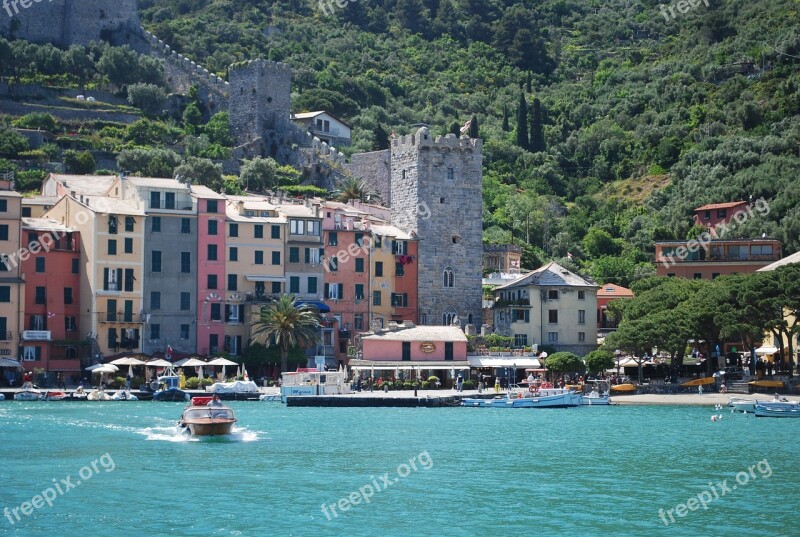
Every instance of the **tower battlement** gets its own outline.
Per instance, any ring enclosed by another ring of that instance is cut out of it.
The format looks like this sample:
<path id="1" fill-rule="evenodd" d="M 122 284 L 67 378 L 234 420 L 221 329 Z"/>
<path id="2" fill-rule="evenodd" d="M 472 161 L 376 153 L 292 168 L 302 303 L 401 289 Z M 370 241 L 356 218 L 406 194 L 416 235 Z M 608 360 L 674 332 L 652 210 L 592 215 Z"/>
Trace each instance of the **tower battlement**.
<path id="1" fill-rule="evenodd" d="M 466 136 L 457 137 L 452 133 L 442 136 L 432 137 L 427 127 L 422 127 L 414 133 L 393 138 L 391 142 L 392 151 L 405 151 L 418 149 L 422 147 L 437 148 L 444 148 L 454 150 L 461 150 L 482 152 L 482 140 L 473 138 Z"/>

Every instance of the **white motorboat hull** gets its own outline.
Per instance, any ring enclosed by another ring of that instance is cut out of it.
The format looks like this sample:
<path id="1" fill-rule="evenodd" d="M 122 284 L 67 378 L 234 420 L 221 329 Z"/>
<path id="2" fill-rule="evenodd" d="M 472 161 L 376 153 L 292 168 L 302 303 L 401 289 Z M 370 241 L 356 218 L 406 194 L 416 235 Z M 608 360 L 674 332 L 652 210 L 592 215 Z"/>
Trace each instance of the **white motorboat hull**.
<path id="1" fill-rule="evenodd" d="M 580 395 L 572 392 L 560 394 L 540 396 L 506 397 L 491 399 L 475 399 L 469 398 L 463 400 L 462 405 L 470 407 L 514 408 L 560 408 L 575 407 L 580 405 Z"/>
<path id="2" fill-rule="evenodd" d="M 21 401 L 36 401 L 41 399 L 42 395 L 41 391 L 35 390 L 24 390 L 14 394 L 14 400 Z"/>
<path id="3" fill-rule="evenodd" d="M 259 396 L 259 400 L 263 402 L 276 402 L 280 403 L 282 401 L 281 396 L 281 394 L 277 393 L 275 394 L 266 394 Z"/>
<path id="4" fill-rule="evenodd" d="M 610 397 L 606 396 L 581 396 L 581 405 L 588 406 L 608 406 L 610 403 Z"/>
<path id="5" fill-rule="evenodd" d="M 768 417 L 791 418 L 800 418 L 800 404 L 793 402 L 764 402 L 756 405 L 755 408 L 755 415 L 758 417 Z"/>
<path id="6" fill-rule="evenodd" d="M 129 392 L 121 391 L 117 391 L 111 398 L 112 400 L 119 401 L 138 401 L 138 397 L 134 395 Z"/>
<path id="7" fill-rule="evenodd" d="M 737 412 L 750 413 L 754 413 L 756 405 L 759 402 L 755 400 L 735 399 L 731 399 L 727 405 Z"/>

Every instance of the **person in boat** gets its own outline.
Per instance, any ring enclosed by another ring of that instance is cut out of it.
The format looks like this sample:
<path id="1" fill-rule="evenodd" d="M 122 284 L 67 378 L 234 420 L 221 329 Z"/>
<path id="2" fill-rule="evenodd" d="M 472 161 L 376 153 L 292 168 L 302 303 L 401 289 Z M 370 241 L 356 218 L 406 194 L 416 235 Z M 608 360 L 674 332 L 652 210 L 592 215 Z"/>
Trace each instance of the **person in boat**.
<path id="1" fill-rule="evenodd" d="M 82 383 L 76 388 L 75 393 L 76 394 L 83 394 L 84 392 L 84 388 Z"/>
<path id="2" fill-rule="evenodd" d="M 207 406 L 212 407 L 222 407 L 224 406 L 218 395 L 214 395 L 212 399 L 207 405 Z"/>

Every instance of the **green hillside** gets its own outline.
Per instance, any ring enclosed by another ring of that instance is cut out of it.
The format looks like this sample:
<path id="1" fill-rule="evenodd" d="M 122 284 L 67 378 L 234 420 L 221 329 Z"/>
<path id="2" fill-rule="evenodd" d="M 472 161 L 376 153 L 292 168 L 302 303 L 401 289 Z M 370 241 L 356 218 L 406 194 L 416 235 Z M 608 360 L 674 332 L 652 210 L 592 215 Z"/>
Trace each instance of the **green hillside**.
<path id="1" fill-rule="evenodd" d="M 175 49 L 225 78 L 228 64 L 257 57 L 286 62 L 293 67 L 293 104 L 295 111 L 326 109 L 353 124 L 354 152 L 384 147 L 383 132 L 408 133 L 414 123 L 428 123 L 438 135 L 453 131 L 475 115 L 485 146 L 485 241 L 527 244 L 525 266 L 571 253 L 577 263 L 597 279 L 625 284 L 652 272 L 652 240 L 681 239 L 691 233 L 691 209 L 706 203 L 765 197 L 771 209 L 767 218 L 749 220 L 731 235 L 768 235 L 783 240 L 786 254 L 800 249 L 800 76 L 800 29 L 797 0 L 758 2 L 708 0 L 682 13 L 673 4 L 674 19 L 654 1 L 502 0 L 354 0 L 343 5 L 301 1 L 140 0 L 142 24 Z M 185 128 L 178 119 L 173 128 Z"/>

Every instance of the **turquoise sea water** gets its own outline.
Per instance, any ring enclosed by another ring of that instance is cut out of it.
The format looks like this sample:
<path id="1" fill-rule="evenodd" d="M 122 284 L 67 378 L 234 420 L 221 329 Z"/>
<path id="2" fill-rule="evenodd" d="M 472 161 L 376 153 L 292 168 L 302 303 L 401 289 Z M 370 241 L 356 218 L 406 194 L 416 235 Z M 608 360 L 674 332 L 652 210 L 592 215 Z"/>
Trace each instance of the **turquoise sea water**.
<path id="1" fill-rule="evenodd" d="M 12 535 L 149 535 L 213 536 L 234 535 L 456 535 L 705 535 L 799 535 L 797 491 L 800 475 L 797 459 L 800 420 L 760 419 L 723 412 L 723 420 L 711 422 L 712 407 L 622 407 L 562 409 L 486 409 L 474 408 L 410 409 L 287 408 L 282 405 L 250 402 L 234 403 L 240 426 L 233 438 L 195 441 L 178 435 L 173 426 L 183 407 L 177 403 L 131 402 L 97 403 L 2 402 L 0 412 L 0 508 L 8 508 L 14 524 L 0 517 L 0 533 Z M 59 482 L 54 499 L 16 521 L 12 511 Z M 659 514 L 700 495 L 706 500 L 706 511 L 701 505 L 665 525 Z M 325 514 L 320 506 L 340 503 L 348 510 Z M 723 479 L 729 490 L 721 495 Z"/>

